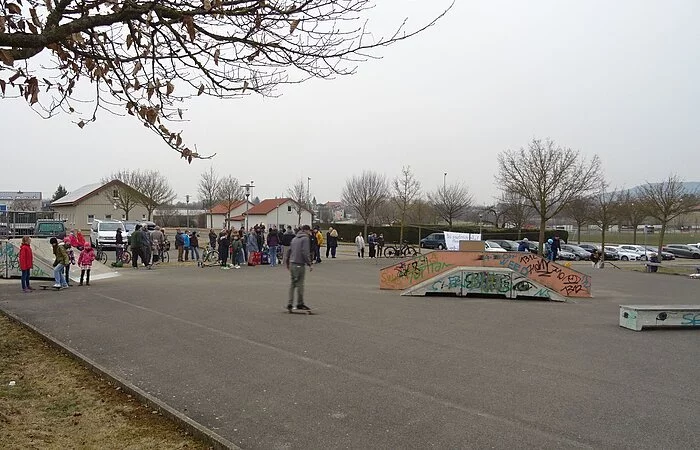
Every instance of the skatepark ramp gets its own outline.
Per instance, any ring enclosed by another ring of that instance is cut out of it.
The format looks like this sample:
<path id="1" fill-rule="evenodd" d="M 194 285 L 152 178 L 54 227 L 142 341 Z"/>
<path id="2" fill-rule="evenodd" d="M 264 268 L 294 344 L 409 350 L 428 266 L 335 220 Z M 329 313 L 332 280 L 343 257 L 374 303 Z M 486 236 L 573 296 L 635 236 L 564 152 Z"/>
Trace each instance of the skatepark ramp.
<path id="1" fill-rule="evenodd" d="M 565 301 L 564 297 L 551 289 L 541 285 L 510 269 L 500 268 L 468 267 L 461 266 L 444 272 L 405 290 L 401 295 L 410 296 L 448 295 L 461 297 L 472 296 L 500 296 L 511 299 L 524 298 L 534 298 L 557 301 Z"/>
<path id="2" fill-rule="evenodd" d="M 38 278 L 53 279 L 53 263 L 54 259 L 53 250 L 48 238 L 33 238 L 31 244 L 33 255 L 33 268 L 30 274 L 31 278 Z M 4 278 L 21 277 L 21 272 L 19 266 L 19 250 L 21 243 L 21 239 L 0 240 L 0 278 Z M 118 272 L 99 262 L 95 261 L 92 266 L 91 273 L 91 280 L 97 280 L 119 276 Z M 78 282 L 80 272 L 77 267 L 72 267 L 71 274 L 71 279 Z M 76 262 L 79 254 L 78 250 L 74 249 Z"/>
<path id="3" fill-rule="evenodd" d="M 405 295 L 424 295 L 431 292 L 438 292 L 444 285 L 448 292 L 467 294 L 474 294 L 484 286 L 488 291 L 496 284 L 498 289 L 505 290 L 506 283 L 510 283 L 509 298 L 528 297 L 547 297 L 554 299 L 573 297 L 591 297 L 591 280 L 589 276 L 531 253 L 517 252 L 496 253 L 473 251 L 433 251 L 383 268 L 380 272 L 380 289 L 408 290 Z M 523 290 L 518 292 L 515 288 Z M 525 284 L 526 279 L 530 284 Z"/>

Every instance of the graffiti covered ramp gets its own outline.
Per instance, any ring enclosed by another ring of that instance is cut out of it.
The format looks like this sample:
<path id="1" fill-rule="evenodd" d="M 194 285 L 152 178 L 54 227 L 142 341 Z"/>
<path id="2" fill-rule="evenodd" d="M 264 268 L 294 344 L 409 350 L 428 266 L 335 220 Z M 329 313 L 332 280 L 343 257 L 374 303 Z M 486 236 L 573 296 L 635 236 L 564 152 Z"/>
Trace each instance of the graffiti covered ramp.
<path id="1" fill-rule="evenodd" d="M 53 249 L 48 239 L 38 238 L 34 238 L 31 242 L 31 246 L 33 254 L 33 268 L 30 274 L 31 278 L 42 278 L 53 279 L 53 262 L 54 260 Z M 21 245 L 21 239 L 12 239 L 0 242 L 0 278 L 21 277 L 21 272 L 19 266 L 19 249 Z M 91 280 L 97 280 L 119 276 L 119 273 L 113 270 L 109 267 L 97 261 L 92 264 L 91 275 Z M 79 278 L 79 271 L 76 266 L 72 266 L 71 277 L 76 282 Z M 74 249 L 75 260 L 77 261 L 80 252 L 76 249 Z"/>
<path id="2" fill-rule="evenodd" d="M 467 267 L 461 266 L 449 270 L 420 283 L 404 291 L 401 295 L 410 296 L 447 295 L 460 297 L 493 295 L 502 296 L 512 299 L 523 298 L 537 298 L 546 300 L 565 301 L 564 297 L 551 289 L 530 280 L 525 276 L 510 269 L 502 268 Z"/>
<path id="3" fill-rule="evenodd" d="M 406 290 L 431 281 L 435 282 L 450 270 L 485 273 L 497 269 L 506 270 L 520 276 L 511 275 L 511 282 L 520 283 L 520 277 L 526 278 L 535 287 L 547 288 L 551 293 L 564 297 L 591 297 L 591 280 L 589 276 L 572 269 L 549 261 L 535 254 L 518 252 L 493 253 L 487 252 L 435 251 L 424 255 L 420 255 L 384 268 L 380 270 L 380 289 Z M 477 277 L 473 274 L 470 279 Z M 487 275 L 480 275 L 483 279 Z M 456 278 L 451 281 L 456 282 Z M 525 288 L 524 283 L 521 288 Z"/>

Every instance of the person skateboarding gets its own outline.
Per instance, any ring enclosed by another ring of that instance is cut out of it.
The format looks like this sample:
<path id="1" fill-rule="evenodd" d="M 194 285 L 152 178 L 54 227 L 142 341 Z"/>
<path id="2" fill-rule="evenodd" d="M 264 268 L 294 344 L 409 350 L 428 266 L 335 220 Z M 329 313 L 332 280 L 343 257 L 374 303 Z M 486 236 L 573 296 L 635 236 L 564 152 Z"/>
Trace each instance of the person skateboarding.
<path id="1" fill-rule="evenodd" d="M 309 225 L 304 225 L 301 229 L 291 241 L 289 258 L 286 261 L 286 268 L 290 270 L 291 280 L 287 310 L 291 312 L 293 308 L 295 289 L 297 294 L 296 310 L 311 310 L 304 302 L 304 283 L 306 266 L 309 266 L 309 271 L 313 271 L 310 247 L 310 239 L 311 229 Z"/>

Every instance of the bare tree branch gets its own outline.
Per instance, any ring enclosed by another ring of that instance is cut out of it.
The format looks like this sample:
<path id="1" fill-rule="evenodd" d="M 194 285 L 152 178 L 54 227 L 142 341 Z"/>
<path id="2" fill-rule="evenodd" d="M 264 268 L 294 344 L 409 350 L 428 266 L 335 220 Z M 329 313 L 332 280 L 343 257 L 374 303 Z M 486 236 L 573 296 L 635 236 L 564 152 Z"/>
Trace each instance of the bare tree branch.
<path id="1" fill-rule="evenodd" d="M 287 195 L 294 201 L 293 207 L 298 216 L 298 225 L 301 225 L 301 221 L 302 213 L 310 203 L 309 193 L 307 189 L 307 184 L 305 183 L 303 178 L 299 178 L 294 184 L 287 189 Z"/>
<path id="2" fill-rule="evenodd" d="M 416 198 L 420 195 L 421 183 L 416 179 L 409 165 L 402 167 L 401 175 L 396 177 L 393 181 L 393 195 L 392 200 L 398 210 L 400 221 L 400 238 L 399 242 L 403 243 L 403 235 L 407 214 Z"/>
<path id="3" fill-rule="evenodd" d="M 413 36 L 432 26 L 451 9 L 451 5 L 435 18 L 409 31 L 404 20 L 389 36 L 376 38 L 365 28 L 367 12 L 375 6 L 374 0 L 198 0 L 36 0 L 18 1 L 1 0 L 0 5 L 0 91 L 3 95 L 24 97 L 31 107 L 45 118 L 64 112 L 77 116 L 75 123 L 81 128 L 96 120 L 99 110 L 126 112 L 158 135 L 185 160 L 210 158 L 185 145 L 180 132 L 169 129 L 170 123 L 182 121 L 182 103 L 195 96 L 208 95 L 220 98 L 233 98 L 255 93 L 271 97 L 281 85 L 300 83 L 311 78 L 329 78 L 355 73 L 356 65 L 372 57 L 377 50 Z M 45 51 L 50 51 L 51 64 L 46 65 L 43 58 L 34 58 Z M 91 83 L 94 91 L 87 91 Z"/>
<path id="4" fill-rule="evenodd" d="M 342 194 L 343 203 L 357 212 L 362 219 L 364 224 L 364 235 L 367 239 L 367 229 L 368 223 L 372 215 L 388 198 L 389 190 L 386 178 L 382 175 L 372 171 L 364 171 L 361 175 L 352 177 L 346 181 Z"/>
<path id="5" fill-rule="evenodd" d="M 226 210 L 227 228 L 230 228 L 230 223 L 229 219 L 232 211 L 237 203 L 244 198 L 244 189 L 240 184 L 237 178 L 229 175 L 222 178 L 219 183 L 216 195 Z"/>
<path id="6" fill-rule="evenodd" d="M 200 180 L 198 186 L 198 191 L 199 197 L 205 209 L 210 210 L 215 206 L 218 200 L 219 187 L 222 181 L 211 166 L 208 170 L 204 171 L 200 176 Z M 213 215 L 210 213 L 210 228 L 213 228 Z"/>
<path id="7" fill-rule="evenodd" d="M 589 194 L 597 184 L 600 162 L 596 155 L 589 161 L 584 160 L 577 151 L 559 146 L 549 139 L 543 140 L 533 139 L 527 149 L 523 148 L 517 151 L 506 150 L 498 155 L 499 172 L 496 178 L 503 191 L 515 193 L 527 201 L 540 218 L 539 252 L 542 251 L 546 221 L 555 216 L 575 198 Z"/>
<path id="8" fill-rule="evenodd" d="M 452 229 L 453 221 L 465 213 L 472 204 L 473 199 L 467 188 L 460 183 L 455 183 L 448 185 L 444 185 L 440 187 L 434 192 L 427 195 L 434 209 L 441 218 L 447 222 L 450 230 Z"/>

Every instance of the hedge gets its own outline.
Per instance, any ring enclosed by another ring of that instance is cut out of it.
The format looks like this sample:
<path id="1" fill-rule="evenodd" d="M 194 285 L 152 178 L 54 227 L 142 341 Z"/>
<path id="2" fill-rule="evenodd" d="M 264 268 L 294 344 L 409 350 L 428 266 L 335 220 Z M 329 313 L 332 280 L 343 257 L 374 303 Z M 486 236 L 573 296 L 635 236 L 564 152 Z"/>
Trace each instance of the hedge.
<path id="1" fill-rule="evenodd" d="M 435 225 L 417 226 L 404 226 L 404 240 L 414 245 L 418 245 L 420 239 L 434 232 L 442 232 L 447 230 Z M 338 231 L 340 242 L 354 242 L 355 237 L 364 230 L 364 224 L 324 224 L 320 227 L 325 231 L 331 226 Z M 400 226 L 367 226 L 368 233 L 372 233 L 383 234 L 386 244 L 398 243 L 400 238 Z M 482 228 L 482 238 L 486 240 L 495 239 L 518 240 L 518 229 L 504 229 Z M 545 231 L 545 239 L 552 238 L 557 235 L 566 243 L 568 240 L 568 232 L 564 230 L 557 230 L 549 229 Z M 527 237 L 530 241 L 539 241 L 539 229 L 527 229 L 520 232 L 520 239 Z M 454 226 L 452 231 L 456 232 L 471 233 L 479 233 L 479 227 L 471 226 Z"/>

